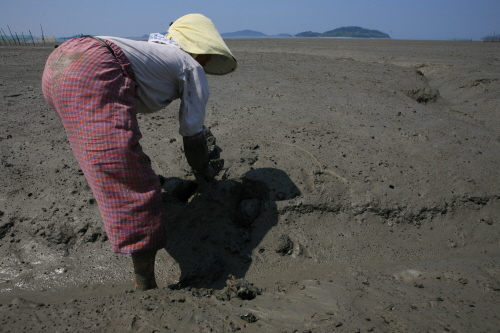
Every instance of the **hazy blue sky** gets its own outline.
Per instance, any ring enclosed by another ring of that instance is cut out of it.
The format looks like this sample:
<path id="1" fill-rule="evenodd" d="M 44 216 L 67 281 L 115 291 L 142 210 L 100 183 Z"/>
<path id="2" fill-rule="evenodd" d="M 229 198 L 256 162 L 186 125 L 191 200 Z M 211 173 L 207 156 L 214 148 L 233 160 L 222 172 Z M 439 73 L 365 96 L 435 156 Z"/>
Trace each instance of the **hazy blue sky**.
<path id="1" fill-rule="evenodd" d="M 212 19 L 221 33 L 248 29 L 262 32 L 269 35 L 284 33 L 296 34 L 305 31 L 323 32 L 345 26 L 359 26 L 384 32 L 396 39 L 436 39 L 440 40 L 459 39 L 470 39 L 477 40 L 495 32 L 500 33 L 500 0 L 336 0 L 255 0 L 251 1 L 185 0 L 171 1 L 149 0 L 0 0 L 0 27 L 8 33 L 7 24 L 13 32 L 28 34 L 28 29 L 35 35 L 41 35 L 40 24 L 42 24 L 45 35 L 63 37 L 77 34 L 108 35 L 123 37 L 133 37 L 156 32 L 166 31 L 170 22 L 183 15 L 190 13 L 201 13 Z"/>

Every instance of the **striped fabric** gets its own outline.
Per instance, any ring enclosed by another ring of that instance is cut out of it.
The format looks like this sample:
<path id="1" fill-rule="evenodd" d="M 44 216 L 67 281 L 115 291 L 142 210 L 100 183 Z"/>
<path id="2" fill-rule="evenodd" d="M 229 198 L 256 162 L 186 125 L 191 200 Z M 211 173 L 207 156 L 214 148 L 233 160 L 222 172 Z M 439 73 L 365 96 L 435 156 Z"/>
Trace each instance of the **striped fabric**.
<path id="1" fill-rule="evenodd" d="M 45 99 L 61 118 L 74 154 L 90 186 L 98 204 L 108 237 L 115 253 L 133 253 L 165 247 L 164 216 L 161 199 L 161 189 L 157 175 L 152 170 L 148 156 L 143 152 L 139 142 L 142 136 L 138 126 L 135 111 L 135 96 L 137 84 L 125 74 L 130 65 L 129 61 L 119 47 L 111 42 L 107 41 L 114 51 L 116 58 L 99 42 L 89 37 L 72 39 L 64 43 L 52 52 L 47 61 L 43 75 L 42 83 Z"/>

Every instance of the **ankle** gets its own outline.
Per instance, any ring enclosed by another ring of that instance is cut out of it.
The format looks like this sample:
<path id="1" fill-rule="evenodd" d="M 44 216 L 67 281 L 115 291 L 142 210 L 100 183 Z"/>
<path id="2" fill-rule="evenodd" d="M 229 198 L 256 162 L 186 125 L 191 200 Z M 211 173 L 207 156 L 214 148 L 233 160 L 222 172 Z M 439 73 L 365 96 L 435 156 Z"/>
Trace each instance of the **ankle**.
<path id="1" fill-rule="evenodd" d="M 154 267 L 156 254 L 156 250 L 152 251 L 133 253 L 132 258 L 134 269 L 134 286 L 136 290 L 147 290 L 157 288 L 155 277 Z"/>

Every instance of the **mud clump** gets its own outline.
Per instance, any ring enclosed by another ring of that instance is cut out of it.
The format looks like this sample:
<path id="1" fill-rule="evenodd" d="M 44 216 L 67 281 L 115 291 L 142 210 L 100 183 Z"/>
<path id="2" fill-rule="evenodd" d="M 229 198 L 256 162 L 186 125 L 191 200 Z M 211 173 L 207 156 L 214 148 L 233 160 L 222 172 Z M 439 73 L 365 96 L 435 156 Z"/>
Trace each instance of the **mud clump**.
<path id="1" fill-rule="evenodd" d="M 251 300 L 261 294 L 261 290 L 248 281 L 244 279 L 236 279 L 233 275 L 229 275 L 229 278 L 226 282 L 227 286 L 218 294 L 216 296 L 217 299 L 224 301 L 230 300 L 234 298 L 238 298 L 242 300 Z"/>
<path id="2" fill-rule="evenodd" d="M 287 234 L 283 234 L 278 238 L 277 242 L 276 253 L 279 253 L 281 256 L 290 255 L 292 254 L 294 246 L 293 242 Z"/>
<path id="3" fill-rule="evenodd" d="M 237 219 L 243 226 L 248 226 L 259 216 L 261 208 L 261 200 L 254 198 L 249 199 L 245 199 L 241 201 L 238 205 L 237 214 Z"/>
<path id="4" fill-rule="evenodd" d="M 250 313 L 244 313 L 246 314 L 241 314 L 240 317 L 243 320 L 249 323 L 253 323 L 257 321 L 258 319 L 254 314 Z"/>
<path id="5" fill-rule="evenodd" d="M 418 102 L 418 103 L 425 104 L 433 102 L 436 102 L 439 96 L 439 91 L 433 88 L 429 87 L 424 88 L 412 90 L 407 92 L 408 97 Z"/>

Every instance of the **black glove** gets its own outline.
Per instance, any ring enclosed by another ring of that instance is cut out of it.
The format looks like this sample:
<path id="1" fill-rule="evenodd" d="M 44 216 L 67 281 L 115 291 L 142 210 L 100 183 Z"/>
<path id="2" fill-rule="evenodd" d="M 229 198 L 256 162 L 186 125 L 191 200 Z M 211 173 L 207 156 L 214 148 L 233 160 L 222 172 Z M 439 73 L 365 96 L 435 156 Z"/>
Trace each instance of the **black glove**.
<path id="1" fill-rule="evenodd" d="M 205 136 L 204 131 L 202 131 L 196 135 L 183 137 L 184 152 L 188 163 L 194 171 L 200 172 L 205 169 L 208 165 L 209 159 L 209 152 L 207 142 Z"/>
<path id="2" fill-rule="evenodd" d="M 224 164 L 224 160 L 219 158 L 218 154 L 219 152 L 215 144 L 216 139 L 208 128 L 204 127 L 202 132 L 190 137 L 183 137 L 184 151 L 187 160 L 193 171 L 199 190 L 203 190 L 209 183 L 215 181 L 215 178 L 223 168 Z"/>

